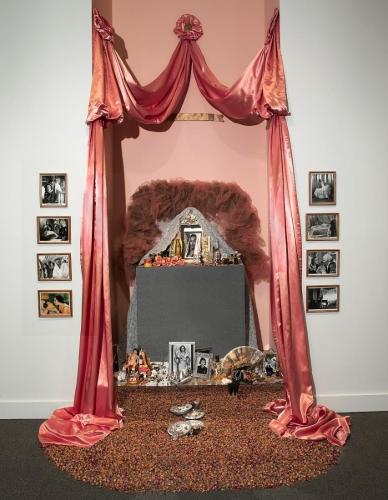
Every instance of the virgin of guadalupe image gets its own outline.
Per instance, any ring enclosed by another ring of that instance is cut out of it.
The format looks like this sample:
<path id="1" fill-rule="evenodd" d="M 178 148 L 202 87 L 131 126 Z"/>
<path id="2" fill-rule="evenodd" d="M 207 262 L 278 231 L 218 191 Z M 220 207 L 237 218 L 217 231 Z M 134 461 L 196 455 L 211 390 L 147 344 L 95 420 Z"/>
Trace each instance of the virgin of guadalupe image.
<path id="1" fill-rule="evenodd" d="M 199 258 L 201 254 L 201 239 L 199 235 L 195 233 L 190 233 L 187 238 L 185 256 L 185 258 Z"/>

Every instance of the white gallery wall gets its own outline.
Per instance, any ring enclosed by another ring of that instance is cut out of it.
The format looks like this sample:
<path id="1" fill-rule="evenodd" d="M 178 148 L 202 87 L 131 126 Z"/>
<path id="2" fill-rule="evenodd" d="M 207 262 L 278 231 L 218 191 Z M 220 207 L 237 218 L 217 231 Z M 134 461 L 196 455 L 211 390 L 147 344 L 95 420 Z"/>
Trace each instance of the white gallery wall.
<path id="1" fill-rule="evenodd" d="M 387 123 L 388 101 L 386 94 L 388 87 L 388 2 L 384 0 L 281 0 L 281 39 L 291 116 L 288 120 L 293 150 L 300 209 L 304 227 L 304 213 L 310 212 L 340 212 L 339 242 L 304 242 L 304 253 L 307 248 L 339 248 L 341 252 L 340 278 L 304 278 L 303 285 L 340 284 L 340 313 L 307 314 L 311 360 L 318 400 L 340 411 L 388 410 L 388 265 L 388 228 L 386 220 L 388 215 L 388 127 Z M 337 206 L 309 207 L 308 190 L 308 171 L 332 170 L 337 172 Z"/>
<path id="2" fill-rule="evenodd" d="M 91 71 L 91 2 L 74 0 L 36 0 L 29 2 L 18 0 L 0 0 L 0 15 L 2 26 L 0 32 L 0 84 L 2 100 L 1 139 L 0 215 L 1 219 L 0 370 L 0 416 L 4 418 L 45 417 L 56 407 L 72 403 L 77 369 L 80 325 L 81 281 L 79 259 L 80 218 L 86 170 L 87 134 L 85 123 Z M 73 282 L 37 282 L 36 256 L 37 252 L 71 252 L 73 263 Z M 39 208 L 39 172 L 67 172 L 70 191 L 68 208 Z M 37 289 L 73 289 L 74 318 L 38 319 Z M 68 245 L 37 245 L 36 215 L 72 215 L 72 243 Z"/>
<path id="3" fill-rule="evenodd" d="M 79 261 L 79 241 L 82 201 L 86 169 L 87 131 L 84 123 L 90 85 L 91 65 L 91 1 L 36 0 L 32 2 L 0 0 L 0 15 L 2 22 L 0 51 L 2 110 L 0 159 L 1 274 L 0 315 L 0 418 L 44 418 L 57 406 L 71 405 L 76 379 L 80 325 L 81 281 Z M 340 313 L 307 315 L 312 366 L 319 400 L 340 411 L 388 409 L 388 309 L 387 305 L 388 273 L 388 232 L 386 221 L 388 211 L 387 100 L 384 94 L 388 86 L 388 31 L 385 26 L 388 15 L 388 3 L 384 0 L 291 0 L 281 0 L 281 32 L 291 115 L 289 119 L 301 213 L 325 210 L 308 207 L 308 170 L 336 170 L 338 178 L 337 211 L 341 213 L 339 243 L 307 243 L 304 248 L 339 248 L 341 252 L 341 274 L 338 279 L 322 280 L 304 279 L 304 284 L 337 283 L 341 286 Z M 51 289 L 50 283 L 38 283 L 36 273 L 36 253 L 45 252 L 72 252 L 74 281 L 60 283 L 58 288 L 73 289 L 74 317 L 69 319 L 38 319 L 37 289 Z M 38 179 L 41 172 L 68 172 L 70 193 L 68 209 L 39 208 Z M 72 243 L 68 245 L 36 245 L 36 215 L 72 215 Z"/>

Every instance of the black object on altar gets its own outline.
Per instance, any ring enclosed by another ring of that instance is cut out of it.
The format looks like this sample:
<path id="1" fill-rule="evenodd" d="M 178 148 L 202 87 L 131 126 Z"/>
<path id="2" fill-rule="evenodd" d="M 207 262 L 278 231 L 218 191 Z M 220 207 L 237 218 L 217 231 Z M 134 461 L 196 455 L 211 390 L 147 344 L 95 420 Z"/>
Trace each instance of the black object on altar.
<path id="1" fill-rule="evenodd" d="M 248 294 L 246 288 L 244 265 L 216 266 L 188 266 L 146 268 L 138 266 L 136 275 L 138 299 L 137 316 L 138 339 L 140 344 L 146 347 L 151 359 L 168 361 L 168 343 L 172 341 L 195 341 L 197 347 L 212 345 L 213 353 L 222 355 L 239 345 L 246 345 L 248 341 Z"/>

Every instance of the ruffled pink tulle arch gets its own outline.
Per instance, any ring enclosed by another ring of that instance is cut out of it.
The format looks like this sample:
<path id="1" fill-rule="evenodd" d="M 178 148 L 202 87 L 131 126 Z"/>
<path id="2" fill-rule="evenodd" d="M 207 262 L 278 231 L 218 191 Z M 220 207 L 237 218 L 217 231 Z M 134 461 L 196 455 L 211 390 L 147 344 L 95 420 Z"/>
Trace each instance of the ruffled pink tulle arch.
<path id="1" fill-rule="evenodd" d="M 264 119 L 268 121 L 268 136 L 271 267 L 271 308 L 273 333 L 284 378 L 285 399 L 267 404 L 267 410 L 279 416 L 269 424 L 277 434 L 312 440 L 326 439 L 335 445 L 343 445 L 350 432 L 350 417 L 342 417 L 323 406 L 315 404 L 307 341 L 301 286 L 301 234 L 290 142 L 286 120 L 288 109 L 279 37 L 279 11 L 275 11 L 264 46 L 234 85 L 227 87 L 220 82 L 210 70 L 196 41 L 204 33 L 200 21 L 189 13 L 180 17 L 174 30 L 180 40 L 165 70 L 150 84 L 142 86 L 135 81 L 114 48 L 112 27 L 95 9 L 93 15 L 93 77 L 88 116 L 89 132 L 89 153 L 87 182 L 84 200 L 81 246 L 83 281 L 82 323 L 77 384 L 73 407 L 58 410 L 40 427 L 39 438 L 43 445 L 53 444 L 90 446 L 122 425 L 122 417 L 115 404 L 112 364 L 111 326 L 108 241 L 103 126 L 107 120 L 121 122 L 125 113 L 138 122 L 145 124 L 161 124 L 177 109 L 186 93 L 192 68 L 201 93 L 210 104 L 233 120 Z"/>

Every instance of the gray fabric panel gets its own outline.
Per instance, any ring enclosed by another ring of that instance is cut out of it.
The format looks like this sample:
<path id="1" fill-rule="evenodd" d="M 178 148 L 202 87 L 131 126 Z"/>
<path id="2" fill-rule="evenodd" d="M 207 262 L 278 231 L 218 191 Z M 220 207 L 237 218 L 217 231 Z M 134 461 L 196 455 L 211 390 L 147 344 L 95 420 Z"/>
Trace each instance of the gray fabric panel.
<path id="1" fill-rule="evenodd" d="M 195 341 L 197 347 L 212 347 L 214 354 L 225 355 L 231 348 L 248 343 L 249 304 L 246 291 L 244 265 L 202 267 L 194 266 L 162 268 L 138 268 L 136 280 L 137 287 L 137 336 L 139 344 L 143 346 L 153 360 L 168 360 L 168 341 Z M 131 337 L 134 342 L 133 331 Z"/>

